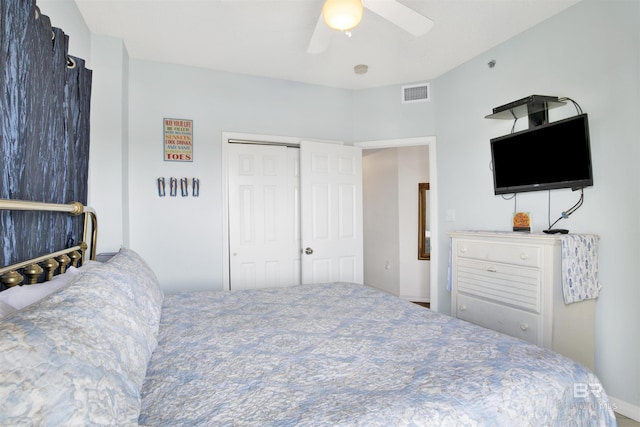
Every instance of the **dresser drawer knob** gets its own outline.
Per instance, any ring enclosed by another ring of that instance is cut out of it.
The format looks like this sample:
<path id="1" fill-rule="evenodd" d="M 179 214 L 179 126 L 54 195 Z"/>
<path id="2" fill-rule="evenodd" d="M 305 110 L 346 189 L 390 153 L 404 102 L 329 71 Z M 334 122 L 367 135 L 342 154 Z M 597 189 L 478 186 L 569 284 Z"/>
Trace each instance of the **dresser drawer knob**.
<path id="1" fill-rule="evenodd" d="M 520 324 L 520 329 L 523 331 L 525 331 L 529 329 L 529 325 L 525 323 L 521 323 L 523 324 Z"/>
<path id="2" fill-rule="evenodd" d="M 459 307 L 460 312 L 461 311 L 465 311 L 467 308 L 467 306 L 463 304 L 462 303 Z"/>
<path id="3" fill-rule="evenodd" d="M 521 252 L 520 258 L 523 260 L 527 260 L 529 256 L 528 253 L 524 252 L 522 254 Z"/>
<path id="4" fill-rule="evenodd" d="M 487 271 L 492 272 L 497 272 L 497 270 L 495 266 L 489 266 L 488 268 L 487 266 Z"/>
<path id="5" fill-rule="evenodd" d="M 459 249 L 461 253 L 466 253 L 467 251 L 467 247 L 461 246 Z"/>

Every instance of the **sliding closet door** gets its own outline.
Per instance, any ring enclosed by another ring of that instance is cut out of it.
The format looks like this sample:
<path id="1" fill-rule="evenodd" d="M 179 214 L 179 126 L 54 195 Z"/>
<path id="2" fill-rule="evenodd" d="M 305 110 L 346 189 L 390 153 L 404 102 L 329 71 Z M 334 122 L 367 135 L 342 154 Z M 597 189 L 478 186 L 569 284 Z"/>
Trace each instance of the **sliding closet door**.
<path id="1" fill-rule="evenodd" d="M 228 161 L 229 195 L 229 252 L 230 284 L 231 290 L 291 286 L 300 283 L 299 163 L 298 149 L 279 146 L 273 146 L 242 144 L 229 144 Z"/>
<path id="2" fill-rule="evenodd" d="M 358 147 L 312 142 L 302 142 L 300 147 L 301 183 L 302 271 L 302 282 L 306 284 L 342 281 L 348 282 L 363 283 L 362 164 L 362 150 Z"/>

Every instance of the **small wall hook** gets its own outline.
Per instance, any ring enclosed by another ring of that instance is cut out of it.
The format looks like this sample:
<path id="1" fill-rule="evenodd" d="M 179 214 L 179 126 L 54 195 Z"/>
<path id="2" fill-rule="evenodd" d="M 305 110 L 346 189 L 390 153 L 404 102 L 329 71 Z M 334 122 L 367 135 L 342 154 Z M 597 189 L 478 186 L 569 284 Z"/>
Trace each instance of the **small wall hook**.
<path id="1" fill-rule="evenodd" d="M 200 185 L 200 180 L 197 178 L 193 178 L 192 181 L 192 196 L 195 197 L 199 197 Z"/>
<path id="2" fill-rule="evenodd" d="M 157 184 L 158 196 L 161 197 L 165 197 L 166 193 L 165 192 L 165 179 L 164 177 L 161 177 L 157 178 Z"/>
<path id="3" fill-rule="evenodd" d="M 173 177 L 171 177 L 170 180 L 170 195 L 171 197 L 175 197 L 177 194 L 177 179 Z"/>
<path id="4" fill-rule="evenodd" d="M 181 193 L 182 197 L 187 197 L 188 195 L 188 178 L 181 178 L 180 181 Z"/>

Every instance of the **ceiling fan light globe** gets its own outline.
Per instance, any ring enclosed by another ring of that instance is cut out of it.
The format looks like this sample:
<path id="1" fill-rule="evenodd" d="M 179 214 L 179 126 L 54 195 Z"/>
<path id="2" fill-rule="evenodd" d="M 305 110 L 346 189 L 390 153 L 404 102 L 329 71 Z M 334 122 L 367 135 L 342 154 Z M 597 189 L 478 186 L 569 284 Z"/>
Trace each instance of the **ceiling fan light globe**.
<path id="1" fill-rule="evenodd" d="M 331 28 L 342 31 L 346 31 L 355 28 L 360 22 L 362 18 L 364 8 L 361 0 L 325 0 L 322 11 L 323 17 L 327 25 Z"/>

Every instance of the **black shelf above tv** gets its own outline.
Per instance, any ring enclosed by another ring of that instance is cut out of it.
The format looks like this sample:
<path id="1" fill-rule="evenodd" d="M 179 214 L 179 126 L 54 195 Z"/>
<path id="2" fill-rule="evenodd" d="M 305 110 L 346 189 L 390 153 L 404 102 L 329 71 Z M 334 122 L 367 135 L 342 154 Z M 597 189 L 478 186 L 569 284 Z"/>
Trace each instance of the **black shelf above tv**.
<path id="1" fill-rule="evenodd" d="M 524 117 L 529 117 L 529 128 L 548 123 L 548 110 L 565 105 L 567 103 L 554 96 L 532 95 L 503 105 L 493 109 L 493 113 L 484 118 L 493 119 L 512 120 Z"/>

